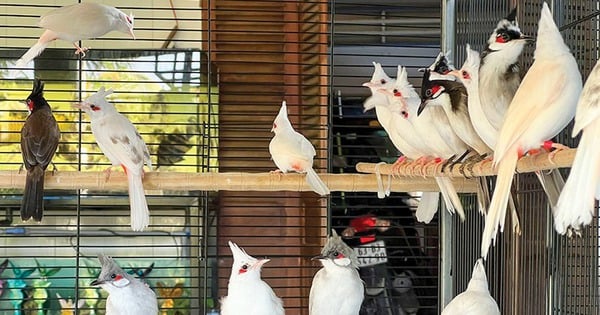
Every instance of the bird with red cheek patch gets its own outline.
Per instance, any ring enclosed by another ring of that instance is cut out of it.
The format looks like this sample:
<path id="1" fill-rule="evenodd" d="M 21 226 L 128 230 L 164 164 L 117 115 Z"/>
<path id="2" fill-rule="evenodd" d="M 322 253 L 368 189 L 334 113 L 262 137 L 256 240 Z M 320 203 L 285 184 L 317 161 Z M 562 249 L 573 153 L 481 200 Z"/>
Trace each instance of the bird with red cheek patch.
<path id="1" fill-rule="evenodd" d="M 99 286 L 104 290 L 108 292 L 108 297 L 106 303 L 106 314 L 154 315 L 158 314 L 158 305 L 156 296 L 153 290 L 145 283 L 122 270 L 110 256 L 99 255 L 98 258 L 101 264 L 102 269 L 97 279 L 91 282 L 91 286 Z"/>
<path id="2" fill-rule="evenodd" d="M 313 258 L 320 261 L 324 267 L 314 275 L 309 297 L 309 315 L 358 315 L 364 298 L 364 285 L 360 277 L 357 268 L 358 260 L 357 255 L 354 250 L 344 243 L 341 237 L 337 234 L 335 230 L 332 230 L 332 234 L 328 239 L 320 255 Z"/>
<path id="3" fill-rule="evenodd" d="M 229 280 L 227 296 L 221 299 L 221 315 L 228 315 L 250 314 L 255 315 L 283 315 L 284 311 L 281 299 L 277 297 L 271 287 L 261 279 L 261 270 L 263 265 L 271 260 L 267 259 L 257 259 L 249 255 L 235 243 L 229 241 L 228 244 L 233 255 L 233 261 L 231 273 Z"/>

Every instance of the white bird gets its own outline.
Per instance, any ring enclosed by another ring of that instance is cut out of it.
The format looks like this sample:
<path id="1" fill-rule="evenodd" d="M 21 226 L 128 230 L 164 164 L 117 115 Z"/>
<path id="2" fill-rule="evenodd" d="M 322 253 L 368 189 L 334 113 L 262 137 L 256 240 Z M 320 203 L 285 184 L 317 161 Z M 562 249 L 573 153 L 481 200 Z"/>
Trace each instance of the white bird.
<path id="1" fill-rule="evenodd" d="M 517 162 L 520 157 L 531 150 L 538 149 L 542 146 L 548 149 L 561 147 L 557 144 L 553 144 L 546 141 L 560 132 L 574 116 L 577 100 L 582 88 L 581 76 L 575 59 L 564 42 L 553 20 L 552 15 L 546 3 L 544 2 L 539 22 L 534 62 L 526 74 L 513 99 L 506 114 L 506 121 L 502 126 L 494 152 L 494 159 L 493 164 L 497 167 L 498 175 L 482 238 L 481 251 L 482 257 L 486 258 L 490 245 L 497 235 L 498 227 L 503 231 L 506 209 L 513 177 Z"/>
<path id="2" fill-rule="evenodd" d="M 270 261 L 270 259 L 257 259 L 249 255 L 235 243 L 229 241 L 228 243 L 233 255 L 233 261 L 231 273 L 229 280 L 227 296 L 221 299 L 221 315 L 280 315 L 285 314 L 281 299 L 277 297 L 271 287 L 261 279 L 261 269 L 264 264 Z"/>
<path id="3" fill-rule="evenodd" d="M 320 260 L 323 266 L 314 276 L 309 297 L 309 315 L 358 315 L 364 298 L 364 286 L 363 282 L 360 278 L 357 265 L 357 254 L 347 245 L 343 241 L 333 229 L 332 234 L 328 239 L 319 256 L 312 258 Z"/>
<path id="4" fill-rule="evenodd" d="M 286 173 L 290 171 L 301 173 L 306 173 L 306 180 L 309 186 L 318 194 L 322 196 L 330 193 L 329 189 L 313 169 L 313 159 L 316 154 L 315 148 L 308 139 L 294 130 L 288 118 L 286 103 L 283 100 L 281 108 L 274 121 L 271 131 L 275 134 L 269 145 L 269 151 L 275 164 L 280 172 Z"/>
<path id="5" fill-rule="evenodd" d="M 473 269 L 471 278 L 465 291 L 455 297 L 443 310 L 441 315 L 499 315 L 500 311 L 496 302 L 490 294 L 486 275 L 483 263 L 483 259 L 479 258 L 477 261 Z"/>
<path id="6" fill-rule="evenodd" d="M 102 151 L 110 161 L 113 166 L 121 166 L 127 175 L 129 185 L 129 196 L 131 212 L 131 228 L 135 231 L 141 231 L 149 225 L 150 217 L 142 181 L 144 162 L 152 170 L 152 166 L 147 146 L 132 123 L 115 109 L 114 105 L 106 101 L 105 97 L 113 93 L 113 89 L 105 90 L 103 86 L 98 92 L 87 98 L 83 103 L 73 105 L 89 114 L 91 123 L 91 129 L 98 145 Z M 109 167 L 106 174 L 109 175 L 111 167 Z"/>
<path id="7" fill-rule="evenodd" d="M 506 111 L 520 83 L 520 75 L 519 71 L 518 60 L 522 53 L 524 47 L 531 38 L 522 34 L 520 29 L 516 20 L 516 6 L 507 17 L 499 21 L 495 29 L 488 39 L 486 47 L 482 53 L 481 58 L 481 66 L 479 70 L 479 89 L 482 108 L 489 122 L 493 125 L 496 130 L 500 130 L 504 121 Z"/>
<path id="8" fill-rule="evenodd" d="M 97 256 L 101 264 L 101 272 L 97 279 L 91 282 L 91 286 L 99 286 L 109 293 L 106 303 L 106 315 L 154 315 L 158 314 L 158 305 L 156 296 L 153 290 L 145 283 L 123 271 L 114 261 L 111 257 L 101 255 Z"/>
<path id="9" fill-rule="evenodd" d="M 79 46 L 77 42 L 81 40 L 96 38 L 102 36 L 111 31 L 117 31 L 128 34 L 135 39 L 133 31 L 134 20 L 133 15 L 128 15 L 113 7 L 102 4 L 87 2 L 62 7 L 51 11 L 41 16 L 38 26 L 45 29 L 44 33 L 40 37 L 36 43 L 17 61 L 16 67 L 20 68 L 25 66 L 36 57 L 40 55 L 51 42 L 58 39 L 64 40 L 73 43 L 76 49 L 75 54 L 81 54 L 85 57 L 85 52 L 89 48 Z"/>
<path id="10" fill-rule="evenodd" d="M 589 76 L 580 96 L 575 115 L 575 122 L 572 134 L 573 138 L 582 131 L 582 134 L 569 175 L 554 211 L 554 223 L 557 233 L 564 234 L 573 230 L 578 234 L 582 227 L 591 224 L 595 209 L 595 199 L 600 199 L 599 189 L 600 185 L 600 147 L 597 142 L 600 132 L 600 61 L 598 61 Z"/>
<path id="11" fill-rule="evenodd" d="M 394 80 L 387 75 L 379 63 L 374 63 L 375 69 L 371 81 L 362 85 L 371 88 L 373 96 L 366 100 L 364 106 L 366 111 L 374 105 L 378 120 L 387 133 L 395 147 L 408 158 L 413 160 L 426 159 L 433 156 L 435 151 L 416 131 L 413 122 L 417 118 L 416 111 L 411 114 L 403 96 L 408 95 L 406 100 L 420 102 L 420 99 L 409 82 L 406 69 L 398 65 L 397 80 Z M 449 179 L 436 176 L 436 181 L 444 198 L 449 213 L 457 212 L 464 220 L 464 210 L 454 187 Z M 438 209 L 439 192 L 424 192 L 421 197 L 421 201 L 417 207 L 416 216 L 419 221 L 429 223 Z M 425 126 L 430 134 L 432 129 Z M 381 94 L 387 98 L 380 98 Z"/>

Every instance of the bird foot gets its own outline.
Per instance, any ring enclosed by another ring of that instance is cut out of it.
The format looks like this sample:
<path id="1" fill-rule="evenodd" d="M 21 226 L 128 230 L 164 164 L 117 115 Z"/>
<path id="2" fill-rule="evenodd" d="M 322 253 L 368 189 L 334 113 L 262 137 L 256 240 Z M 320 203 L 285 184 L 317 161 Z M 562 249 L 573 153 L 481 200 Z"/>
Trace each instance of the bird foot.
<path id="1" fill-rule="evenodd" d="M 569 149 L 571 148 L 567 146 L 559 143 L 555 143 L 551 141 L 545 141 L 543 145 L 544 149 L 545 149 L 549 152 L 548 156 L 548 160 L 551 164 L 555 165 L 554 158 L 555 154 L 563 150 Z"/>
<path id="2" fill-rule="evenodd" d="M 76 45 L 75 44 L 76 49 L 75 51 L 75 55 L 81 55 L 81 58 L 84 58 L 86 56 L 86 52 L 91 48 L 89 47 L 80 47 Z"/>
<path id="3" fill-rule="evenodd" d="M 21 173 L 23 170 L 24 166 L 25 165 L 21 164 L 18 170 L 18 174 L 22 174 Z"/>
<path id="4" fill-rule="evenodd" d="M 55 163 L 51 162 L 53 168 L 51 172 L 51 173 L 53 177 L 56 173 L 58 171 Z"/>
<path id="5" fill-rule="evenodd" d="M 394 178 L 400 176 L 400 169 L 402 166 L 406 166 L 411 163 L 409 162 L 408 162 L 406 157 L 404 156 L 400 156 L 397 160 L 397 161 L 392 164 L 391 169 L 391 174 Z"/>
<path id="6" fill-rule="evenodd" d="M 277 175 L 279 181 L 280 180 L 281 180 L 283 172 L 281 170 L 277 169 L 275 170 L 269 171 L 270 175 L 271 174 Z"/>

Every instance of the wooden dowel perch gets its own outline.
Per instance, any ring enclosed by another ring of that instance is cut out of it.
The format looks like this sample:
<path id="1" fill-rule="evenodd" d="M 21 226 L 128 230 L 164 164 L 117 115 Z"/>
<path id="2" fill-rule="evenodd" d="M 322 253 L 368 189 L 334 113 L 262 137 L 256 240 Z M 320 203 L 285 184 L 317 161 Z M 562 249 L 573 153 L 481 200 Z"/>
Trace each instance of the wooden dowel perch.
<path id="1" fill-rule="evenodd" d="M 517 168 L 517 173 L 523 173 L 560 168 L 566 168 L 571 166 L 575 155 L 576 149 L 566 149 L 555 153 L 551 161 L 549 158 L 549 153 L 541 153 L 536 155 L 523 157 L 518 161 Z M 460 171 L 461 162 L 450 168 L 449 167 L 442 173 L 440 168 L 436 169 L 435 165 L 431 164 L 423 169 L 423 173 L 425 177 L 441 176 L 452 177 L 459 177 L 464 178 Z M 476 163 L 472 165 L 471 171 L 466 170 L 467 176 L 487 176 L 496 175 L 496 171 L 492 167 L 492 162 L 489 160 Z M 375 173 L 377 164 L 371 163 L 359 163 L 355 166 L 357 171 L 363 173 Z M 394 175 L 402 177 L 407 177 L 414 176 L 414 171 L 410 166 L 402 165 Z M 381 174 L 392 174 L 392 164 L 383 164 L 378 167 Z M 417 169 L 420 175 L 420 166 Z"/>
<path id="2" fill-rule="evenodd" d="M 184 191 L 198 190 L 207 191 L 227 190 L 232 191 L 312 191 L 306 183 L 304 174 L 291 173 L 282 175 L 267 173 L 194 173 L 170 172 L 147 172 L 143 180 L 145 190 L 161 190 Z M 86 189 L 127 191 L 127 178 L 123 172 L 113 172 L 108 180 L 103 172 L 58 171 L 53 174 L 47 171 L 45 178 L 45 188 L 63 190 Z M 376 192 L 378 188 L 376 174 L 319 174 L 332 191 L 359 192 Z M 432 179 L 420 178 L 402 179 L 392 178 L 390 187 L 390 191 L 398 192 L 413 191 L 438 191 L 438 187 Z M 0 188 L 23 189 L 25 181 L 26 171 L 20 172 L 16 171 L 0 171 Z M 474 180 L 461 179 L 454 182 L 459 192 L 471 192 L 475 190 Z M 383 185 L 387 188 L 388 176 L 382 176 Z"/>

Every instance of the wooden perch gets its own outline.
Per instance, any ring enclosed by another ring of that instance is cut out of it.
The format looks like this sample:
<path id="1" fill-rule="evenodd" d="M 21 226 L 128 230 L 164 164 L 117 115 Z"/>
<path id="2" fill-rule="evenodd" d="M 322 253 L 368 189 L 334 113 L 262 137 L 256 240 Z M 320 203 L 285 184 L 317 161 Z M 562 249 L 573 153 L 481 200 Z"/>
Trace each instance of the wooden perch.
<path id="1" fill-rule="evenodd" d="M 193 173 L 171 172 L 150 172 L 145 174 L 143 181 L 145 189 L 154 190 L 190 191 L 194 190 L 211 191 L 225 190 L 234 191 L 311 191 L 310 187 L 307 185 L 303 174 L 239 173 Z M 68 190 L 82 189 L 127 191 L 127 179 L 125 174 L 121 172 L 113 172 L 107 181 L 104 172 L 94 172 L 58 171 L 53 174 L 47 171 L 45 178 L 45 189 Z M 319 174 L 332 191 L 359 192 L 376 192 L 378 187 L 376 175 L 358 174 Z M 438 187 L 432 179 L 418 178 L 405 179 L 393 178 L 391 182 L 390 190 L 395 192 L 416 191 L 438 191 Z M 0 171 L 0 188 L 23 189 L 25 181 L 26 171 L 20 172 L 16 171 Z M 456 179 L 455 184 L 459 192 L 470 192 L 475 191 L 474 180 Z M 383 186 L 387 188 L 388 176 L 382 176 Z"/>
<path id="2" fill-rule="evenodd" d="M 549 159 L 549 153 L 541 153 L 536 155 L 523 157 L 518 161 L 517 168 L 517 173 L 523 173 L 560 168 L 566 168 L 571 166 L 575 155 L 576 149 L 568 149 L 556 152 L 551 161 Z M 460 172 L 461 162 L 451 168 L 447 168 L 443 174 L 439 168 L 436 172 L 435 164 L 428 165 L 423 171 L 425 177 L 441 176 L 452 177 L 465 177 Z M 473 164 L 472 168 L 472 172 L 466 171 L 468 176 L 489 176 L 496 175 L 496 171 L 492 167 L 492 162 L 489 160 Z M 359 163 L 355 166 L 357 171 L 363 173 L 375 173 L 376 164 L 372 163 Z M 399 173 L 394 175 L 402 177 L 410 177 L 412 169 L 403 164 L 399 169 Z M 392 174 L 392 164 L 384 164 L 379 166 L 379 170 L 381 174 Z"/>

